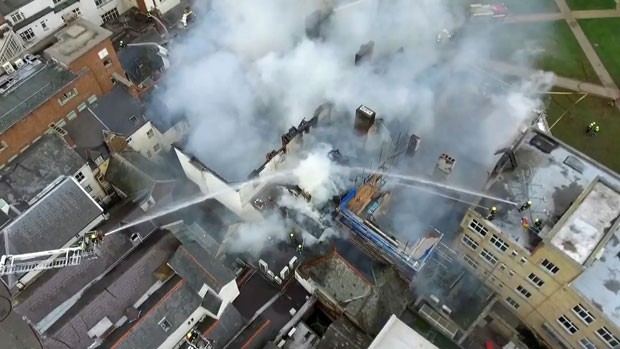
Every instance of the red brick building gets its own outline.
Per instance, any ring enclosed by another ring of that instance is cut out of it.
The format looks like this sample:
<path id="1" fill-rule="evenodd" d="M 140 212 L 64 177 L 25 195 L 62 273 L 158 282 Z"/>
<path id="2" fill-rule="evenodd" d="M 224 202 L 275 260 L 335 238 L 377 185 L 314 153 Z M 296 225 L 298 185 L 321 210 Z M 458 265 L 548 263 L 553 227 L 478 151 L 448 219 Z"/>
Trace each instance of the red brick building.
<path id="1" fill-rule="evenodd" d="M 89 104 L 96 103 L 97 98 L 111 91 L 116 82 L 126 82 L 124 73 L 110 39 L 112 33 L 84 20 L 79 20 L 72 23 L 57 34 L 58 42 L 44 52 L 51 60 L 25 60 L 26 64 L 12 74 L 0 76 L 0 167 L 15 158 L 46 132 L 57 132 L 64 136 L 63 124 L 76 117 L 78 112 L 86 109 Z"/>

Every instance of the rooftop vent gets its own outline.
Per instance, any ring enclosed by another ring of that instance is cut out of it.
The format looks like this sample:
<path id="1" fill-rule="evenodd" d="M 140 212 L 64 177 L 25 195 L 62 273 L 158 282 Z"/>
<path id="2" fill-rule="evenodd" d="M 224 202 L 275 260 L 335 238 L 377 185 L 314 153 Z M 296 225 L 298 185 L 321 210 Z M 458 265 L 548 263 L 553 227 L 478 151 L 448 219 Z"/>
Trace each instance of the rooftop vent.
<path id="1" fill-rule="evenodd" d="M 553 139 L 541 134 L 538 134 L 532 138 L 529 143 L 543 152 L 547 154 L 551 153 L 551 152 L 559 146 L 559 144 L 554 140 Z"/>
<path id="2" fill-rule="evenodd" d="M 584 164 L 579 160 L 575 157 L 570 155 L 569 154 L 564 161 L 564 165 L 565 164 L 568 166 L 581 174 L 582 174 L 585 168 Z"/>
<path id="3" fill-rule="evenodd" d="M 363 105 L 362 105 L 357 108 L 355 115 L 355 130 L 362 135 L 366 135 L 372 126 L 374 125 L 376 114 L 374 111 Z"/>

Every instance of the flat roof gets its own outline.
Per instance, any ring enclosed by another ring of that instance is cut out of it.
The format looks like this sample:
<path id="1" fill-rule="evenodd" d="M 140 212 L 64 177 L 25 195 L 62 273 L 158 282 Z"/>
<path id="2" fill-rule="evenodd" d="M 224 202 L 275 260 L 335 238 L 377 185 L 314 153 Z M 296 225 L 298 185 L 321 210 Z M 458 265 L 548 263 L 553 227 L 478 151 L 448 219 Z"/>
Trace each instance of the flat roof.
<path id="1" fill-rule="evenodd" d="M 111 37 L 113 33 L 82 18 L 80 18 L 69 25 L 55 35 L 58 41 L 43 52 L 54 59 L 68 66 L 77 59 L 105 40 Z"/>
<path id="2" fill-rule="evenodd" d="M 35 71 L 18 83 L 18 85 L 6 94 L 0 95 L 0 133 L 5 132 L 41 105 L 49 101 L 51 97 L 62 90 L 71 82 L 76 79 L 77 76 L 71 72 L 53 63 L 44 63 L 37 65 L 28 65 L 20 69 L 33 69 Z"/>
<path id="3" fill-rule="evenodd" d="M 392 315 L 388 321 L 373 341 L 368 348 L 373 349 L 440 349 L 433 344 L 417 332 L 408 326 L 394 315 Z"/>
<path id="4" fill-rule="evenodd" d="M 600 257 L 593 262 L 572 284 L 575 289 L 580 293 L 602 312 L 617 326 L 620 327 L 620 300 L 618 294 L 620 291 L 620 279 L 618 275 L 618 270 L 620 270 L 620 232 L 616 229 L 605 246 Z M 616 211 L 616 217 L 620 214 Z"/>
<path id="5" fill-rule="evenodd" d="M 617 219 L 620 213 L 620 193 L 601 182 L 597 182 L 587 194 L 583 200 L 570 215 L 563 225 L 551 239 L 551 243 L 582 265 L 593 252 L 605 234 Z"/>
<path id="6" fill-rule="evenodd" d="M 512 170 L 507 155 L 500 160 L 504 167 L 492 175 L 487 184 L 487 194 L 518 203 L 518 206 L 501 203 L 496 200 L 482 199 L 475 211 L 486 217 L 489 212 L 487 207 L 496 206 L 498 211 L 495 218 L 491 223 L 504 233 L 512 237 L 513 241 L 531 251 L 540 243 L 552 227 L 557 224 L 577 199 L 592 182 L 598 178 L 612 186 L 619 186 L 620 182 L 618 175 L 556 139 L 537 130 L 530 129 L 519 144 L 514 149 L 514 158 L 518 167 Z M 589 254 L 596 243 L 590 242 L 588 253 L 582 245 L 579 258 L 568 244 L 556 244 L 578 262 L 588 258 L 581 255 Z M 527 218 L 532 226 L 535 219 L 542 219 L 543 225 L 539 233 L 533 229 L 525 230 L 520 222 L 523 217 Z M 591 200 L 587 200 L 586 207 L 577 209 L 580 216 L 593 209 L 587 207 L 593 204 Z M 529 200 L 532 202 L 532 207 L 519 213 L 519 206 Z M 564 238 L 568 230 L 563 230 L 556 240 Z M 594 234 L 600 239 L 602 232 Z M 570 229 L 573 224 L 568 224 L 566 229 Z M 598 195 L 598 188 L 593 197 Z M 589 241 L 595 237 L 588 237 Z M 597 225 L 602 227 L 604 223 Z"/>

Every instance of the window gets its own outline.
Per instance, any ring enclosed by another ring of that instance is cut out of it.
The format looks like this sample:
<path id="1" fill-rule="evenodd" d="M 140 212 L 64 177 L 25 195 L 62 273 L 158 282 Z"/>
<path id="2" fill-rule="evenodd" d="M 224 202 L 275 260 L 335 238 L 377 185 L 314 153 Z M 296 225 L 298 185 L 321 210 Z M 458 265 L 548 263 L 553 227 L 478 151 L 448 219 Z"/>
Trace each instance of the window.
<path id="1" fill-rule="evenodd" d="M 98 156 L 95 160 L 95 164 L 99 166 L 100 165 L 102 164 L 104 160 L 103 157 L 104 156 L 99 155 L 101 156 Z"/>
<path id="2" fill-rule="evenodd" d="M 46 31 L 50 28 L 47 25 L 47 20 L 43 20 L 40 22 L 41 28 L 45 31 Z"/>
<path id="3" fill-rule="evenodd" d="M 81 11 L 79 7 L 76 8 L 71 11 L 77 16 L 75 17 L 78 17 L 82 15 Z"/>
<path id="4" fill-rule="evenodd" d="M 68 91 L 62 95 L 61 96 L 58 100 L 59 105 L 63 106 L 64 105 L 70 101 L 73 98 L 78 95 L 78 91 L 77 88 L 73 88 L 72 90 Z"/>
<path id="5" fill-rule="evenodd" d="M 127 143 L 131 143 L 132 142 L 132 138 L 131 137 L 127 137 L 126 139 Z"/>
<path id="6" fill-rule="evenodd" d="M 579 343 L 583 349 L 597 349 L 595 345 L 587 338 L 582 338 L 579 342 Z"/>
<path id="7" fill-rule="evenodd" d="M 527 259 L 525 257 L 521 257 L 520 262 L 522 264 L 523 264 L 527 263 Z"/>
<path id="8" fill-rule="evenodd" d="M 161 319 L 158 324 L 165 332 L 168 332 L 172 327 L 172 326 L 168 320 L 167 321 L 166 317 L 165 317 Z"/>
<path id="9" fill-rule="evenodd" d="M 533 273 L 530 273 L 528 277 L 529 281 L 535 285 L 536 287 L 540 287 L 544 285 L 544 281 Z"/>
<path id="10" fill-rule="evenodd" d="M 160 151 L 161 150 L 161 146 L 159 144 L 155 144 L 153 148 L 153 151 L 156 153 Z"/>
<path id="11" fill-rule="evenodd" d="M 7 143 L 4 141 L 0 141 L 0 152 L 1 152 L 7 149 L 8 147 Z"/>
<path id="12" fill-rule="evenodd" d="M 88 101 L 89 104 L 94 104 L 96 103 L 98 99 L 96 95 L 93 95 L 89 97 L 87 101 Z"/>
<path id="13" fill-rule="evenodd" d="M 547 259 L 545 259 L 541 264 L 544 268 L 545 269 L 552 274 L 556 275 L 559 270 L 559 268 L 554 264 Z"/>
<path id="14" fill-rule="evenodd" d="M 112 65 L 112 61 L 106 48 L 105 48 L 98 52 L 98 55 L 100 59 L 101 59 L 105 67 Z"/>
<path id="15" fill-rule="evenodd" d="M 75 178 L 78 182 L 82 182 L 85 178 L 84 174 L 81 172 L 77 172 L 79 173 L 75 174 Z"/>
<path id="16" fill-rule="evenodd" d="M 469 225 L 469 228 L 476 232 L 482 236 L 484 237 L 487 235 L 488 231 L 486 227 L 485 227 L 475 219 L 472 219 L 472 220 Z"/>
<path id="17" fill-rule="evenodd" d="M 97 7 L 101 7 L 102 6 L 108 2 L 108 0 L 95 0 L 95 4 Z"/>
<path id="18" fill-rule="evenodd" d="M 574 313 L 575 314 L 586 324 L 588 325 L 594 322 L 595 318 L 582 304 L 578 304 L 572 309 Z"/>
<path id="19" fill-rule="evenodd" d="M 516 273 L 512 270 L 510 271 L 509 272 L 509 278 L 512 278 L 515 274 Z"/>
<path id="20" fill-rule="evenodd" d="M 53 4 L 55 5 L 60 3 L 64 0 L 53 0 Z"/>
<path id="21" fill-rule="evenodd" d="M 148 130 L 146 134 L 149 139 L 153 137 L 154 136 L 154 132 L 152 128 Z"/>
<path id="22" fill-rule="evenodd" d="M 518 255 L 517 251 L 516 250 L 512 250 L 511 252 L 511 256 L 513 257 L 517 257 Z"/>
<path id="23" fill-rule="evenodd" d="M 564 328 L 568 333 L 572 335 L 576 333 L 580 329 L 574 325 L 570 319 L 569 319 L 564 315 L 560 316 L 557 320 Z"/>
<path id="24" fill-rule="evenodd" d="M 147 158 L 151 158 L 152 154 L 150 150 L 148 150 L 147 153 Z"/>
<path id="25" fill-rule="evenodd" d="M 496 235 L 492 235 L 491 239 L 491 243 L 497 248 L 501 251 L 504 252 L 508 249 L 509 245 L 507 244 L 501 239 Z"/>
<path id="26" fill-rule="evenodd" d="M 32 28 L 29 28 L 24 31 L 20 33 L 21 38 L 25 41 L 27 42 L 32 40 L 35 36 L 34 32 L 33 32 Z"/>
<path id="27" fill-rule="evenodd" d="M 464 261 L 474 269 L 476 269 L 478 268 L 478 264 L 474 259 L 467 255 L 464 255 L 463 257 Z"/>
<path id="28" fill-rule="evenodd" d="M 104 13 L 101 17 L 104 23 L 106 23 L 110 22 L 114 20 L 120 16 L 118 11 L 117 8 L 113 8 L 113 9 Z"/>
<path id="29" fill-rule="evenodd" d="M 77 117 L 77 113 L 74 111 L 72 111 L 67 114 L 67 120 L 72 120 L 76 118 Z"/>
<path id="30" fill-rule="evenodd" d="M 481 253 L 480 251 L 480 256 L 484 258 L 489 264 L 494 265 L 497 263 L 497 259 L 495 256 L 485 249 L 482 249 Z"/>
<path id="31" fill-rule="evenodd" d="M 24 20 L 24 16 L 22 12 L 16 12 L 10 15 L 11 21 L 14 24 L 16 24 Z"/>
<path id="32" fill-rule="evenodd" d="M 521 306 L 514 300 L 510 297 L 508 297 L 507 296 L 506 301 L 512 308 L 517 309 Z"/>
<path id="33" fill-rule="evenodd" d="M 86 103 L 80 103 L 82 104 L 78 105 L 77 109 L 79 110 L 77 111 L 82 111 L 86 109 L 87 107 Z"/>
<path id="34" fill-rule="evenodd" d="M 506 269 L 505 263 L 504 265 L 503 263 L 499 265 L 499 267 L 501 271 L 505 271 Z"/>
<path id="35" fill-rule="evenodd" d="M 602 327 L 596 331 L 597 335 L 611 348 L 615 348 L 616 346 L 620 345 L 620 339 L 619 339 L 612 334 L 606 327 Z"/>
<path id="36" fill-rule="evenodd" d="M 465 234 L 463 236 L 462 242 L 466 245 L 473 250 L 475 250 L 477 249 L 479 245 L 469 236 Z"/>
<path id="37" fill-rule="evenodd" d="M 132 115 L 129 119 L 132 123 L 137 124 L 137 120 L 138 121 L 136 116 L 134 115 Z"/>
<path id="38" fill-rule="evenodd" d="M 86 185 L 84 188 L 87 193 L 91 193 L 93 190 L 91 186 L 90 185 Z"/>
<path id="39" fill-rule="evenodd" d="M 516 290 L 525 298 L 527 299 L 531 297 L 531 293 L 525 288 L 523 286 L 519 285 Z"/>

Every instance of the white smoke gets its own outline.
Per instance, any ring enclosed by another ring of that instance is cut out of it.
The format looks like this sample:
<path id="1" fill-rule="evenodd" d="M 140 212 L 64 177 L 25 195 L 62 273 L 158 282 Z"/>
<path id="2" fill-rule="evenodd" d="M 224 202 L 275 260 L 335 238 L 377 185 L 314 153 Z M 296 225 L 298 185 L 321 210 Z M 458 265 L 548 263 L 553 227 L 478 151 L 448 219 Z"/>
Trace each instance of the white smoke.
<path id="1" fill-rule="evenodd" d="M 334 196 L 342 192 L 346 187 L 346 177 L 340 167 L 330 159 L 328 154 L 332 150 L 331 146 L 323 143 L 319 145 L 303 159 L 301 159 L 293 171 L 293 175 L 296 177 L 298 185 L 311 196 L 311 203 L 319 208 Z"/>
<path id="2" fill-rule="evenodd" d="M 495 159 L 493 153 L 511 139 L 531 116 L 531 109 L 541 104 L 538 92 L 547 89 L 548 85 L 514 82 L 489 87 L 489 97 L 484 99 L 472 92 L 484 85 L 494 73 L 484 70 L 484 63 L 493 51 L 493 24 L 478 24 L 473 30 L 464 25 L 464 9 L 447 0 L 363 0 L 335 11 L 325 25 L 323 40 L 310 40 L 304 36 L 305 18 L 328 1 L 252 0 L 227 1 L 212 0 L 210 10 L 198 9 L 199 17 L 186 36 L 171 45 L 172 64 L 161 90 L 161 97 L 174 114 L 184 113 L 192 126 L 186 149 L 229 181 L 242 180 L 263 161 L 266 153 L 277 147 L 280 135 L 303 118 L 308 119 L 319 104 L 330 100 L 339 109 L 352 111 L 361 104 L 368 105 L 388 122 L 399 121 L 403 133 L 414 133 L 422 138 L 422 146 L 438 150 L 431 158 L 418 161 L 433 164 L 440 152 L 447 152 L 459 159 L 457 167 L 464 166 L 468 158 L 474 170 L 487 168 Z M 329 146 L 323 146 L 306 153 L 295 167 L 292 182 L 296 182 L 312 196 L 313 204 L 324 203 L 347 184 L 328 158 Z M 402 206 L 399 228 L 411 228 L 419 223 L 410 212 L 426 212 L 419 206 L 434 206 L 432 200 L 428 199 L 414 207 Z M 371 40 L 375 43 L 372 64 L 354 65 L 353 58 L 360 46 Z M 478 189 L 485 178 L 467 168 L 456 184 Z M 447 48 L 436 43 L 437 34 L 444 28 L 456 31 L 457 40 Z M 352 133 L 342 125 L 333 125 L 331 132 L 339 135 L 343 144 L 353 144 Z M 427 175 L 431 164 L 407 170 L 416 175 Z M 436 207 L 419 219 L 425 220 L 440 211 Z M 246 234 L 252 240 L 261 233 Z"/>

